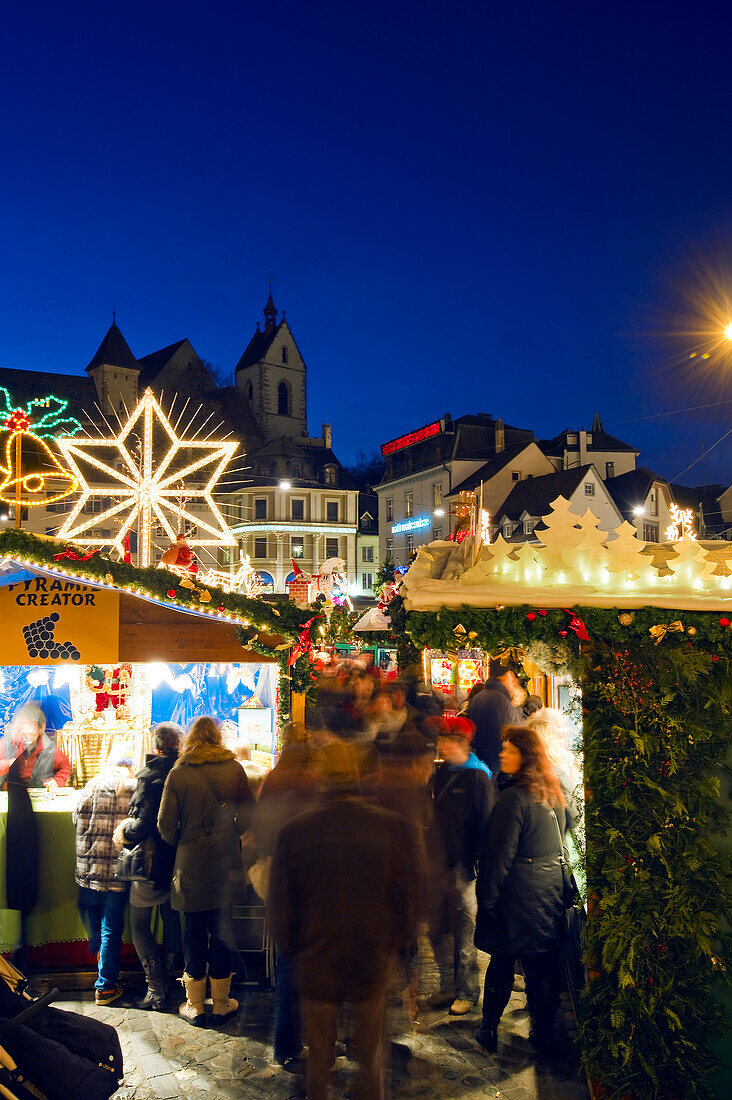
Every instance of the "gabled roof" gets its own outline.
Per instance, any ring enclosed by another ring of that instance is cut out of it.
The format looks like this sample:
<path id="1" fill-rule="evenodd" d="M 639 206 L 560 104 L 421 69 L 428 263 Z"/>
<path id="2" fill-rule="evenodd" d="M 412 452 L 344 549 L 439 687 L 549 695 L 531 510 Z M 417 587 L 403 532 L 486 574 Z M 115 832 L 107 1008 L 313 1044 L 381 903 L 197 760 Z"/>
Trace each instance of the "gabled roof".
<path id="1" fill-rule="evenodd" d="M 569 500 L 579 485 L 594 467 L 590 464 L 564 471 L 531 478 L 517 483 L 499 509 L 494 518 L 494 523 L 500 523 L 505 518 L 516 522 L 525 511 L 529 516 L 539 517 L 549 514 L 551 503 L 560 495 Z"/>
<path id="2" fill-rule="evenodd" d="M 157 375 L 187 340 L 183 339 L 166 347 L 142 357 L 138 361 L 141 371 L 139 382 L 140 388 L 144 389 L 152 383 Z"/>
<path id="3" fill-rule="evenodd" d="M 635 507 L 639 507 L 644 504 L 654 481 L 667 484 L 664 478 L 659 477 L 647 468 L 641 467 L 612 478 L 606 479 L 604 483 L 618 509 L 625 519 L 632 521 Z"/>
<path id="4" fill-rule="evenodd" d="M 265 358 L 266 354 L 278 335 L 283 322 L 280 322 L 273 330 L 268 333 L 260 330 L 258 326 L 250 341 L 236 366 L 236 371 L 258 363 Z"/>
<path id="5" fill-rule="evenodd" d="M 497 454 L 476 471 L 465 479 L 446 495 L 451 498 L 463 491 L 469 491 L 478 488 L 481 482 L 489 481 L 527 448 L 533 441 L 528 441 L 510 445 Z"/>
<path id="6" fill-rule="evenodd" d="M 10 395 L 11 401 L 19 406 L 24 405 L 35 398 L 51 394 L 70 402 L 70 412 L 85 423 L 85 419 L 81 414 L 85 410 L 91 415 L 95 410 L 97 391 L 93 380 L 87 375 L 72 375 L 0 368 L 0 385 L 6 388 Z"/>
<path id="7" fill-rule="evenodd" d="M 586 446 L 587 451 L 628 453 L 639 454 L 638 450 L 606 432 L 596 414 L 594 423 L 600 425 L 599 430 L 594 428 L 590 429 L 591 441 Z M 560 455 L 566 450 L 579 450 L 579 429 L 565 429 L 553 438 L 536 441 L 546 454 L 555 455 Z M 578 437 L 577 443 L 569 443 L 567 438 L 570 433 Z"/>
<path id="8" fill-rule="evenodd" d="M 100 365 L 107 365 L 124 369 L 139 369 L 139 365 L 120 330 L 117 325 L 113 322 L 92 359 L 85 369 L 89 372 Z"/>

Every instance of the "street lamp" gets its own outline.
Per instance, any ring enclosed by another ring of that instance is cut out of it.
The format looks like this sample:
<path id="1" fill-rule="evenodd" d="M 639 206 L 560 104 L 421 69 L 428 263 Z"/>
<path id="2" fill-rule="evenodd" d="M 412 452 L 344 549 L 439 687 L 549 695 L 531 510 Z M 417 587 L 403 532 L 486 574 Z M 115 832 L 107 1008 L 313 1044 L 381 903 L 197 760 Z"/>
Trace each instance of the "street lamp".
<path id="1" fill-rule="evenodd" d="M 645 510 L 644 506 L 640 505 L 633 506 L 633 514 L 639 516 L 644 514 Z"/>
<path id="2" fill-rule="evenodd" d="M 724 336 L 727 341 L 732 341 L 732 322 L 729 322 L 724 329 Z"/>
<path id="3" fill-rule="evenodd" d="M 281 480 L 279 483 L 279 488 L 285 491 L 289 491 L 292 487 L 290 480 Z"/>

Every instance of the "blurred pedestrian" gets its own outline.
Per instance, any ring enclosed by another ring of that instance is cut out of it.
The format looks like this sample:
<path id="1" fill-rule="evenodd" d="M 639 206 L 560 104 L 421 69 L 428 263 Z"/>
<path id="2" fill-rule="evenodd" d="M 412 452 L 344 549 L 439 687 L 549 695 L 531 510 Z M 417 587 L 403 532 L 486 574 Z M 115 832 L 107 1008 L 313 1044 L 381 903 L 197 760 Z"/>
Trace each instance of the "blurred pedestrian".
<path id="1" fill-rule="evenodd" d="M 164 1011 L 168 981 L 174 972 L 181 944 L 181 926 L 179 913 L 171 907 L 170 890 L 175 853 L 175 849 L 161 838 L 157 825 L 158 814 L 166 778 L 178 759 L 180 742 L 185 732 L 177 725 L 163 723 L 156 727 L 154 735 L 155 751 L 147 756 L 145 765 L 137 776 L 137 786 L 129 805 L 128 816 L 115 830 L 114 838 L 116 846 L 132 848 L 149 843 L 153 849 L 149 880 L 132 881 L 130 892 L 130 920 L 133 942 L 146 978 L 147 992 L 137 1005 L 140 1009 Z M 162 961 L 151 928 L 152 912 L 157 908 L 163 925 Z"/>
<path id="2" fill-rule="evenodd" d="M 475 727 L 466 717 L 443 718 L 437 744 L 438 753 L 443 762 L 436 769 L 433 782 L 435 816 L 445 855 L 447 871 L 444 896 L 433 917 L 430 936 L 440 975 L 440 990 L 426 1000 L 430 1007 L 449 1006 L 450 1015 L 464 1015 L 472 1010 L 480 996 L 477 956 L 474 941 L 476 907 L 475 878 L 488 820 L 495 802 L 496 794 L 490 771 L 470 748 Z"/>
<path id="3" fill-rule="evenodd" d="M 535 730 L 525 726 L 509 726 L 504 729 L 500 763 L 506 782 L 492 813 L 479 866 L 477 886 L 478 913 L 475 938 L 476 946 L 492 955 L 485 977 L 482 1024 L 475 1037 L 488 1053 L 497 1051 L 497 1028 L 512 991 L 515 961 L 520 957 L 526 980 L 527 1003 L 533 1022 L 533 1040 L 540 1053 L 551 1054 L 553 1047 L 553 1028 L 560 991 L 560 954 L 564 925 L 563 886 L 557 827 L 562 835 L 565 827 L 564 800 L 558 779 L 551 766 L 544 744 Z"/>
<path id="4" fill-rule="evenodd" d="M 112 751 L 106 765 L 84 788 L 72 813 L 72 820 L 76 828 L 76 857 L 75 880 L 79 887 L 78 908 L 88 933 L 90 953 L 98 956 L 98 975 L 95 985 L 95 1002 L 99 1005 L 110 1005 L 124 993 L 119 980 L 121 942 L 129 883 L 119 881 L 116 876 L 118 848 L 113 839 L 114 830 L 127 816 L 130 800 L 136 784 L 132 772 L 133 758 L 129 748 L 121 746 Z"/>
<path id="5" fill-rule="evenodd" d="M 213 1000 L 212 1022 L 221 1023 L 238 1010 L 238 1002 L 229 996 L 233 971 L 233 941 L 230 924 L 230 875 L 241 870 L 240 836 L 248 827 L 254 802 L 244 770 L 230 751 L 223 746 L 220 728 L 211 716 L 196 719 L 188 734 L 178 760 L 166 779 L 158 817 L 158 829 L 163 840 L 176 848 L 171 888 L 171 902 L 174 910 L 185 912 L 184 949 L 186 1001 L 179 1008 L 179 1014 L 197 1027 L 205 1024 L 204 1006 L 207 972 Z"/>
<path id="6" fill-rule="evenodd" d="M 384 1095 L 384 1035 L 388 990 L 400 951 L 415 941 L 418 910 L 418 889 L 413 880 L 418 859 L 413 828 L 405 818 L 370 803 L 359 794 L 359 758 L 358 747 L 341 742 L 323 746 L 314 760 L 322 794 L 319 805 L 285 825 L 279 834 L 271 871 L 268 905 L 270 929 L 280 950 L 294 961 L 295 981 L 301 995 L 304 1028 L 309 1047 L 307 1063 L 307 1094 L 310 1100 L 326 1100 L 327 1075 L 333 1062 L 337 1013 L 342 1002 L 354 1003 L 356 1020 L 355 1048 L 359 1067 L 359 1097 L 380 1100 Z"/>
<path id="7" fill-rule="evenodd" d="M 523 725 L 524 718 L 522 710 L 514 701 L 524 694 L 517 675 L 520 670 L 515 662 L 510 657 L 505 664 L 499 659 L 491 659 L 489 665 L 489 677 L 482 690 L 471 699 L 467 709 L 467 717 L 477 726 L 472 748 L 478 758 L 486 764 L 494 775 L 498 772 L 502 740 L 501 731 L 505 725 Z"/>
<path id="8" fill-rule="evenodd" d="M 9 770 L 15 763 L 14 774 L 16 780 L 31 788 L 44 786 L 50 789 L 64 787 L 71 777 L 71 764 L 69 759 L 51 738 L 45 733 L 46 715 L 37 702 L 29 702 L 16 711 L 0 741 L 0 789 L 4 784 Z"/>

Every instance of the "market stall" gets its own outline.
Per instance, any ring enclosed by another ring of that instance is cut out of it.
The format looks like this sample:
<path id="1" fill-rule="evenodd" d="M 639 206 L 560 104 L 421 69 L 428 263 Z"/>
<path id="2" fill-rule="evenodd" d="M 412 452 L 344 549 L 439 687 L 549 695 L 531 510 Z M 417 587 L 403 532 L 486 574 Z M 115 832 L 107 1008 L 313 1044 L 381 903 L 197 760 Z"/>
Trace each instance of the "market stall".
<path id="1" fill-rule="evenodd" d="M 236 634 L 242 617 L 174 604 L 172 589 L 167 602 L 117 586 L 111 574 L 100 580 L 71 573 L 61 565 L 47 567 L 8 557 L 0 559 L 0 721 L 5 729 L 18 709 L 30 701 L 38 702 L 46 716 L 47 732 L 72 760 L 72 783 L 82 787 L 104 764 L 112 748 L 123 744 L 140 765 L 149 749 L 151 729 L 161 720 L 174 721 L 186 728 L 200 714 L 212 714 L 222 726 L 225 742 L 264 763 L 274 763 L 277 741 L 280 671 L 276 658 L 244 649 Z M 40 898 L 23 927 L 26 944 L 46 947 L 46 962 L 54 953 L 47 945 L 63 944 L 62 956 L 68 964 L 80 953 L 72 945 L 86 938 L 77 912 L 74 879 L 74 827 L 70 817 L 77 795 L 69 788 L 56 793 L 41 789 L 31 792 L 40 838 Z M 5 834 L 7 795 L 0 791 L 0 951 L 11 950 L 20 937 L 20 913 L 5 909 Z"/>
<path id="2" fill-rule="evenodd" d="M 579 1034 L 583 1063 L 598 1093 L 632 1097 L 701 1095 L 720 1058 L 730 1073 L 732 1050 L 723 1044 L 725 975 L 724 918 L 729 901 L 730 859 L 722 834 L 730 814 L 719 789 L 732 742 L 732 544 L 698 542 L 690 531 L 663 545 L 642 543 L 628 522 L 605 534 L 590 511 L 579 517 L 558 497 L 533 541 L 512 545 L 499 536 L 492 544 L 436 542 L 421 548 L 402 585 L 408 635 L 421 651 L 449 652 L 458 640 L 468 639 L 490 654 L 517 647 L 568 695 L 574 683 L 581 687 L 583 760 L 586 796 L 586 983 Z"/>

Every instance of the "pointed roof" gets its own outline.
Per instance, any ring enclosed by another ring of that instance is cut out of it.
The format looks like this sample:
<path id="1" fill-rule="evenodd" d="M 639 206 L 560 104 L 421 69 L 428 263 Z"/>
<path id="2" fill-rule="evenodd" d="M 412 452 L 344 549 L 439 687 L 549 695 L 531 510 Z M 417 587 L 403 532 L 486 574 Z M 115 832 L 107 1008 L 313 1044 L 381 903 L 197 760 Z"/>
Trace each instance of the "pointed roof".
<path id="1" fill-rule="evenodd" d="M 474 490 L 478 488 L 481 482 L 488 482 L 516 458 L 532 445 L 533 441 L 524 441 L 510 445 L 499 452 L 476 471 L 471 474 L 447 494 L 448 498 L 457 496 L 460 492 Z M 550 465 L 548 458 L 546 465 Z"/>
<path id="2" fill-rule="evenodd" d="M 258 326 L 236 366 L 235 371 L 254 365 L 264 359 L 269 349 L 276 338 L 282 323 L 269 332 L 261 331 Z"/>
<path id="3" fill-rule="evenodd" d="M 270 281 L 270 290 L 267 302 L 263 310 L 265 323 L 265 333 L 269 333 L 273 331 L 277 328 L 277 310 L 273 301 Z"/>
<path id="4" fill-rule="evenodd" d="M 139 365 L 120 330 L 117 325 L 113 322 L 92 359 L 85 369 L 89 373 L 98 366 L 105 365 L 127 369 L 140 369 Z"/>
<path id="5" fill-rule="evenodd" d="M 517 482 L 495 515 L 493 523 L 500 524 L 504 518 L 517 521 L 524 512 L 530 516 L 539 517 L 549 514 L 551 503 L 560 495 L 569 500 L 589 472 L 595 468 L 590 464 Z"/>
<path id="6" fill-rule="evenodd" d="M 185 338 L 142 357 L 139 361 L 139 365 L 142 371 L 139 382 L 141 387 L 145 388 L 151 384 L 163 368 L 186 341 Z"/>

